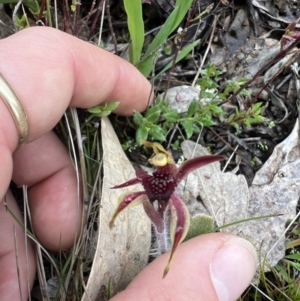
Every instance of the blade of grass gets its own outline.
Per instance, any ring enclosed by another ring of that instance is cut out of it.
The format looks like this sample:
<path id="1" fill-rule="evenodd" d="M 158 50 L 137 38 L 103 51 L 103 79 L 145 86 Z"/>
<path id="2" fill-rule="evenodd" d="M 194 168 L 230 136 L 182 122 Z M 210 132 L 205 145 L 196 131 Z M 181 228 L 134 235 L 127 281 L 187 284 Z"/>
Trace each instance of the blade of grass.
<path id="1" fill-rule="evenodd" d="M 128 28 L 130 34 L 131 42 L 129 48 L 129 58 L 131 63 L 134 64 L 138 63 L 140 60 L 142 49 L 144 42 L 144 24 L 142 16 L 142 0 L 124 0 L 124 5 L 127 16 L 127 20 Z"/>
<path id="2" fill-rule="evenodd" d="M 177 63 L 185 57 L 186 57 L 187 54 L 193 50 L 195 46 L 199 43 L 200 40 L 197 40 L 183 48 L 178 54 L 176 59 L 175 63 Z M 163 70 L 162 70 L 154 77 L 154 81 L 156 79 L 163 73 L 169 69 L 170 69 L 173 63 L 172 61 L 168 63 Z"/>
<path id="3" fill-rule="evenodd" d="M 152 70 L 153 58 L 155 54 L 154 52 L 165 43 L 168 37 L 179 25 L 182 21 L 191 5 L 193 0 L 177 0 L 175 5 L 175 9 L 173 11 L 169 16 L 164 24 L 149 46 L 144 56 L 148 57 L 138 65 L 138 68 L 144 76 L 148 76 Z"/>
<path id="4" fill-rule="evenodd" d="M 267 218 L 275 217 L 283 215 L 284 214 L 279 213 L 277 214 L 265 215 L 252 217 L 245 219 L 240 220 L 235 222 L 229 223 L 213 229 L 213 232 L 216 232 L 224 228 L 226 228 L 235 225 L 250 221 L 262 219 Z"/>

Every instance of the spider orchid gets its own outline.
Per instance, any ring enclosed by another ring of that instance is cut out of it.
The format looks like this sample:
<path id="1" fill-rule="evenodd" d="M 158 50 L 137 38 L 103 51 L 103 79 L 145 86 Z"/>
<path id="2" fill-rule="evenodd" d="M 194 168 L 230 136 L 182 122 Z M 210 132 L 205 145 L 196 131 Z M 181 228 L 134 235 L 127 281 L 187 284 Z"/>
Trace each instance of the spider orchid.
<path id="1" fill-rule="evenodd" d="M 142 141 L 146 147 L 153 148 L 154 156 L 148 161 L 157 168 L 151 175 L 141 169 L 136 169 L 136 177 L 122 184 L 111 187 L 114 189 L 121 188 L 141 183 L 145 190 L 125 194 L 120 196 L 118 206 L 109 224 L 111 229 L 117 216 L 121 212 L 126 208 L 139 204 L 143 204 L 146 213 L 154 226 L 158 245 L 161 253 L 166 252 L 171 249 L 169 258 L 162 277 L 165 277 L 169 270 L 172 258 L 176 249 L 186 236 L 189 226 L 190 218 L 188 210 L 184 203 L 174 191 L 177 186 L 189 173 L 202 166 L 213 162 L 223 160 L 224 156 L 214 155 L 210 155 L 193 158 L 184 162 L 179 168 L 177 168 L 170 152 L 166 151 L 159 143 L 154 142 Z M 169 225 L 169 231 L 172 245 L 170 249 L 167 238 L 168 232 L 165 225 Z M 171 215 L 166 214 L 168 207 Z"/>

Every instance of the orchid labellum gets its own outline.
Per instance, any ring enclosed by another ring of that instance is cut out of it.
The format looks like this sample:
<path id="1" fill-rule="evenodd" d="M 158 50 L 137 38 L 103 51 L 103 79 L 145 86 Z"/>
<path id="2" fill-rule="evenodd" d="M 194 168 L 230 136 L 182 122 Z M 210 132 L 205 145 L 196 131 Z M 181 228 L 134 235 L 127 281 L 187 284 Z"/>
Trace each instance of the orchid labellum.
<path id="1" fill-rule="evenodd" d="M 136 177 L 122 184 L 112 187 L 113 189 L 125 187 L 141 183 L 145 191 L 140 191 L 128 193 L 120 197 L 118 206 L 110 222 L 110 227 L 112 227 L 117 216 L 121 212 L 126 208 L 139 204 L 143 204 L 146 213 L 150 219 L 155 229 L 158 246 L 161 254 L 171 249 L 169 259 L 164 271 L 163 277 L 165 277 L 169 270 L 172 258 L 177 247 L 184 239 L 188 231 L 190 219 L 188 210 L 184 203 L 174 191 L 177 186 L 189 173 L 202 166 L 213 162 L 223 160 L 224 156 L 214 155 L 210 155 L 198 157 L 186 161 L 178 168 L 177 168 L 171 154 L 162 147 L 159 143 L 153 142 L 143 141 L 144 146 L 153 148 L 155 155 L 148 161 L 157 168 L 151 175 L 141 169 L 136 170 Z M 167 235 L 170 235 L 172 247 L 168 247 L 168 239 Z M 170 220 L 169 220 L 167 212 L 169 208 Z M 169 226 L 169 231 L 166 230 Z"/>

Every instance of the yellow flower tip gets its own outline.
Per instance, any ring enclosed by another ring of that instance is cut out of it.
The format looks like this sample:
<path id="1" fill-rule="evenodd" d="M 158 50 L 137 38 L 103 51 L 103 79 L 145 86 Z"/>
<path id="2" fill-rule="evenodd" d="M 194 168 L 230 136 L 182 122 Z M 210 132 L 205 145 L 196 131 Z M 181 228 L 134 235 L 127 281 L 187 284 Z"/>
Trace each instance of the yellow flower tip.
<path id="1" fill-rule="evenodd" d="M 166 277 L 169 271 L 170 267 L 170 263 L 169 261 L 165 268 L 163 274 L 163 279 Z"/>
<path id="2" fill-rule="evenodd" d="M 167 152 L 162 145 L 156 142 L 153 142 L 141 140 L 141 143 L 147 147 L 150 148 L 154 149 L 153 150 L 156 154 L 163 153 L 168 154 L 168 150 Z"/>
<path id="3" fill-rule="evenodd" d="M 110 220 L 109 225 L 109 227 L 111 230 L 114 226 L 115 218 L 115 216 Z"/>
<path id="4" fill-rule="evenodd" d="M 140 143 L 149 148 L 153 148 L 153 142 L 142 140 L 140 140 Z"/>
<path id="5" fill-rule="evenodd" d="M 168 158 L 166 154 L 160 153 L 158 154 L 157 154 L 153 157 L 150 159 L 149 160 L 150 163 L 155 166 L 161 166 L 161 167 L 166 165 L 168 162 Z"/>
<path id="6" fill-rule="evenodd" d="M 156 155 L 153 158 L 149 159 L 149 161 L 152 165 L 157 166 L 164 166 L 167 164 L 175 164 L 175 163 L 170 152 L 164 149 L 164 147 L 160 144 L 156 142 L 152 142 L 141 140 L 141 143 L 150 149 L 151 147 Z"/>

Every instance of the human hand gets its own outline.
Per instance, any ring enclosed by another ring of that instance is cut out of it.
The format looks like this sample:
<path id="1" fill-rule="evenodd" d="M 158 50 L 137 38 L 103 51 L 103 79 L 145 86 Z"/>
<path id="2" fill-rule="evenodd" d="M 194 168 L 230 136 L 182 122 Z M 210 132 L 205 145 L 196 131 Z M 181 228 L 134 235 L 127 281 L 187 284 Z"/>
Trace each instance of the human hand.
<path id="1" fill-rule="evenodd" d="M 237 300 L 249 285 L 255 273 L 257 262 L 256 254 L 253 246 L 247 241 L 236 236 L 222 233 L 214 233 L 212 234 L 202 235 L 182 243 L 178 248 L 172 260 L 171 267 L 166 277 L 162 280 L 162 273 L 168 260 L 168 252 L 162 255 L 148 265 L 143 271 L 138 274 L 124 291 L 116 295 L 111 301 L 125 301 L 123 300 L 137 301 L 141 300 L 146 301 L 154 300 L 159 301 L 164 301 L 168 300 L 177 301 L 196 301 L 200 300 L 209 301 L 233 301 Z"/>
<path id="2" fill-rule="evenodd" d="M 67 152 L 51 130 L 59 120 L 68 106 L 84 108 L 88 108 L 103 102 L 121 101 L 116 113 L 127 115 L 132 113 L 133 109 L 141 111 L 146 108 L 150 87 L 149 83 L 128 63 L 111 54 L 71 36 L 50 28 L 37 27 L 22 31 L 6 39 L 0 41 L 0 71 L 17 95 L 26 111 L 29 125 L 29 143 L 16 150 L 19 137 L 17 128 L 4 102 L 0 99 L 0 201 L 5 197 L 8 204 L 21 220 L 21 214 L 8 188 L 11 178 L 18 185 L 27 185 L 30 205 L 34 229 L 41 243 L 50 250 L 66 249 L 72 246 L 77 231 L 76 222 L 82 213 L 77 203 L 76 174 Z M 162 281 L 161 276 L 166 260 L 164 255 L 153 262 L 133 281 L 125 291 L 115 297 L 124 300 L 198 300 L 218 300 L 210 278 L 210 262 L 218 262 L 217 266 L 212 265 L 211 269 L 215 274 L 221 272 L 228 273 L 228 278 L 234 283 L 229 296 L 236 298 L 248 285 L 255 271 L 255 259 L 245 248 L 239 251 L 228 234 L 215 234 L 196 238 L 184 244 L 177 251 L 172 263 L 172 268 L 166 278 Z M 21 292 L 24 301 L 28 298 L 27 280 L 32 287 L 35 274 L 35 261 L 33 249 L 30 245 L 26 261 L 24 234 L 1 203 L 0 212 L 0 300 L 19 300 Z M 224 248 L 230 250 L 228 243 L 223 241 L 232 241 L 231 248 L 235 248 L 236 259 L 231 261 L 231 270 L 227 266 L 229 259 L 223 263 L 220 253 Z M 19 291 L 15 250 L 17 244 L 18 264 L 22 291 Z"/>

